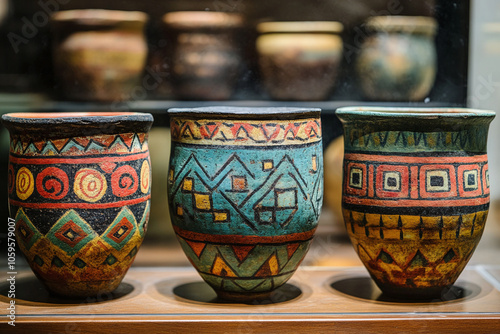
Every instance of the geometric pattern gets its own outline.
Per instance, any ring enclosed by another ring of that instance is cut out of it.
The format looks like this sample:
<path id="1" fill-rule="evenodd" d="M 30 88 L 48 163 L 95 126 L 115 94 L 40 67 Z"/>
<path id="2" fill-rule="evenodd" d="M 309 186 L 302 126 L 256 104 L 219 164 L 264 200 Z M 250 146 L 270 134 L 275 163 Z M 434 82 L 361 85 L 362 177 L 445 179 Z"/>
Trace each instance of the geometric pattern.
<path id="1" fill-rule="evenodd" d="M 489 184 L 485 178 L 489 174 L 486 154 L 467 157 L 459 156 L 450 156 L 434 159 L 423 156 L 398 156 L 377 154 L 373 155 L 346 153 L 344 159 L 345 173 L 344 196 L 343 200 L 347 207 L 362 206 L 376 206 L 380 212 L 389 212 L 395 203 L 393 199 L 398 199 L 398 211 L 417 212 L 428 205 L 444 208 L 458 208 L 462 213 L 468 210 L 476 211 L 475 207 L 488 205 L 490 189 Z M 470 208 L 472 202 L 474 208 Z"/>
<path id="2" fill-rule="evenodd" d="M 361 151 L 368 152 L 370 151 L 377 152 L 402 153 L 407 152 L 447 152 L 462 151 L 474 153 L 484 153 L 488 134 L 488 126 L 479 126 L 468 129 L 462 127 L 455 131 L 432 131 L 426 132 L 422 129 L 418 131 L 379 131 L 370 127 L 372 124 L 365 124 L 364 128 L 358 127 L 345 127 L 345 132 L 344 137 L 346 138 L 345 147 L 346 152 Z"/>
<path id="3" fill-rule="evenodd" d="M 26 140 L 22 138 L 13 137 L 10 143 L 10 152 L 15 155 L 30 156 L 48 156 L 69 155 L 73 156 L 114 153 L 115 154 L 125 154 L 141 152 L 148 150 L 147 133 L 123 133 L 125 134 L 111 135 L 101 134 L 97 136 L 90 136 L 43 140 L 38 141 Z"/>
<path id="4" fill-rule="evenodd" d="M 32 140 L 27 137 L 11 137 L 11 146 L 9 172 L 9 200 L 11 213 L 16 215 L 16 235 L 21 249 L 37 276 L 52 290 L 71 295 L 85 294 L 89 291 L 108 291 L 117 286 L 130 266 L 143 240 L 149 220 L 151 172 L 147 138 L 147 133 L 127 133 L 115 135 L 99 135 L 47 140 Z"/>
<path id="5" fill-rule="evenodd" d="M 313 155 L 319 155 L 320 145 L 306 147 L 294 152 L 271 151 L 267 152 L 247 150 L 243 153 L 232 150 L 217 149 L 218 160 L 209 168 L 199 159 L 205 159 L 196 148 L 182 147 L 178 144 L 173 149 L 173 155 L 170 166 L 176 166 L 170 170 L 169 189 L 169 198 L 171 202 L 174 224 L 185 229 L 193 229 L 198 232 L 206 233 L 210 230 L 220 234 L 230 233 L 235 229 L 244 234 L 274 235 L 279 229 L 284 234 L 302 232 L 305 228 L 310 229 L 314 228 L 321 211 L 322 197 L 322 161 L 317 157 L 318 165 L 316 172 L 312 173 Z M 268 169 L 254 168 L 252 162 L 266 160 L 266 156 L 272 157 L 274 162 L 273 168 Z M 203 150 L 204 155 L 208 150 Z"/>
<path id="6" fill-rule="evenodd" d="M 67 289 L 77 291 L 90 285 L 103 288 L 116 281 L 120 281 L 132 263 L 139 247 L 143 240 L 135 219 L 130 210 L 125 206 L 115 218 L 109 228 L 103 234 L 99 235 L 74 210 L 70 210 L 57 221 L 46 235 L 41 234 L 34 226 L 21 207 L 16 213 L 16 235 L 23 254 L 27 257 L 32 269 L 43 281 L 48 286 L 54 286 L 54 291 L 59 291 L 63 285 Z M 110 232 L 124 226 L 131 226 L 124 238 L 123 233 L 119 243 L 109 237 Z M 24 226 L 30 226 L 32 236 L 26 244 L 21 231 Z M 144 215 L 149 213 L 144 211 Z"/>
<path id="7" fill-rule="evenodd" d="M 262 144 L 271 145 L 300 145 L 306 142 L 320 141 L 322 136 L 320 120 L 316 118 L 289 121 L 285 120 L 275 120 L 267 122 L 263 121 L 226 121 L 207 119 L 193 121 L 184 119 L 174 118 L 171 122 L 172 140 L 181 142 L 187 144 L 227 145 L 229 143 L 234 143 L 240 145 L 261 146 Z"/>
<path id="8" fill-rule="evenodd" d="M 184 251 L 190 261 L 200 274 L 214 289 L 237 293 L 260 292 L 269 291 L 284 284 L 293 274 L 307 252 L 312 236 L 312 232 L 298 236 L 294 236 L 295 240 L 290 237 L 287 243 L 267 243 L 263 240 L 238 238 L 233 236 L 196 235 L 176 228 L 177 236 Z M 217 242 L 209 242 L 217 237 Z M 242 243 L 235 243 L 235 239 Z"/>
<path id="9" fill-rule="evenodd" d="M 468 262 L 484 230 L 487 215 L 487 211 L 454 216 L 443 216 L 437 217 L 425 216 L 368 214 L 344 209 L 344 218 L 347 230 L 356 251 L 371 274 L 379 283 L 405 287 L 417 286 L 421 288 L 440 286 L 445 287 L 453 284 Z"/>
<path id="10" fill-rule="evenodd" d="M 212 120 L 208 119 L 188 120 L 171 117 L 171 127 L 173 141 L 168 182 L 168 194 L 172 223 L 182 247 L 188 258 L 201 275 L 215 290 L 241 293 L 269 291 L 285 283 L 292 275 L 304 257 L 316 227 L 321 210 L 323 191 L 323 169 L 320 118 L 302 119 L 287 121 Z"/>
<path id="11" fill-rule="evenodd" d="M 486 125 L 450 131 L 441 130 L 429 132 L 407 131 L 376 131 L 371 124 L 365 127 L 345 126 L 346 143 L 344 159 L 343 214 L 347 232 L 360 258 L 378 285 L 389 293 L 395 288 L 401 296 L 430 295 L 445 287 L 452 285 L 465 267 L 482 235 L 488 212 L 490 190 L 486 143 L 488 129 Z"/>

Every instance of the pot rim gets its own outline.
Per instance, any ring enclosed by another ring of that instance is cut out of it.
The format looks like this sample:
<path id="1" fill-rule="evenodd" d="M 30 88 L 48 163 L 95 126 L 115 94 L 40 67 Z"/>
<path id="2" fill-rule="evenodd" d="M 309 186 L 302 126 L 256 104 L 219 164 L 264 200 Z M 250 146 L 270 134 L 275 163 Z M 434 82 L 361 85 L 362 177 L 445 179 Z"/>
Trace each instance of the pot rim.
<path id="1" fill-rule="evenodd" d="M 344 28 L 343 24 L 337 21 L 269 21 L 257 24 L 257 31 L 260 33 L 307 33 L 311 32 L 316 33 L 341 33 Z"/>
<path id="2" fill-rule="evenodd" d="M 238 28 L 244 26 L 244 20 L 242 15 L 237 13 L 232 13 L 209 11 L 174 11 L 163 15 L 162 22 L 169 27 L 176 29 L 188 29 L 186 30 L 205 28 Z"/>
<path id="3" fill-rule="evenodd" d="M 335 113 L 339 116 L 350 115 L 358 115 L 374 117 L 412 118 L 424 118 L 428 119 L 447 118 L 458 118 L 481 117 L 495 117 L 496 113 L 491 110 L 478 109 L 458 107 L 429 107 L 425 108 L 421 107 L 417 108 L 407 107 L 379 107 L 357 106 L 350 107 L 342 107 L 337 109 Z"/>
<path id="4" fill-rule="evenodd" d="M 397 32 L 420 34 L 431 36 L 435 35 L 437 30 L 438 25 L 436 19 L 429 16 L 406 16 L 391 15 L 387 16 L 372 16 L 365 21 L 365 27 L 370 31 Z"/>
<path id="5" fill-rule="evenodd" d="M 2 122 L 25 124 L 69 124 L 80 123 L 82 124 L 91 122 L 92 123 L 103 123 L 125 121 L 153 121 L 153 117 L 150 113 L 130 112 L 21 112 L 17 113 L 9 113 L 2 115 Z"/>
<path id="6" fill-rule="evenodd" d="M 68 10 L 56 12 L 51 16 L 51 20 L 58 23 L 69 22 L 73 22 L 82 25 L 107 25 L 125 22 L 137 22 L 144 23 L 148 21 L 148 16 L 146 13 L 139 11 L 105 10 L 107 9 L 75 9 L 73 10 Z"/>
<path id="7" fill-rule="evenodd" d="M 223 106 L 206 106 L 208 107 L 186 108 L 171 108 L 166 111 L 171 115 L 180 114 L 208 114 L 239 115 L 249 116 L 256 115 L 256 116 L 263 115 L 272 115 L 293 114 L 314 113 L 321 112 L 321 108 L 310 108 L 288 107 L 245 107 Z"/>

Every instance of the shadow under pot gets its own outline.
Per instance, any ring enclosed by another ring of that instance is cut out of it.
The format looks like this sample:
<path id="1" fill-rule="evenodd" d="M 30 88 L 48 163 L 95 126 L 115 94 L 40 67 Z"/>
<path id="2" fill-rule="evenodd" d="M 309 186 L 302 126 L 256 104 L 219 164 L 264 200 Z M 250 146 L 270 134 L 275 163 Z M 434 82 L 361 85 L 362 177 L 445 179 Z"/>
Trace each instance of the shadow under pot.
<path id="1" fill-rule="evenodd" d="M 15 221 L 15 232 L 17 243 L 34 273 L 52 293 L 67 297 L 86 297 L 110 292 L 117 288 L 133 261 L 143 240 L 148 222 L 150 209 L 151 168 L 148 146 L 148 133 L 153 121 L 151 114 L 131 113 L 97 113 L 19 113 L 2 115 L 2 123 L 10 131 L 10 149 L 8 177 L 8 188 L 10 215 Z"/>
<path id="2" fill-rule="evenodd" d="M 258 25 L 257 29 L 260 34 L 255 43 L 259 58 L 259 65 L 264 85 L 267 91 L 274 100 L 297 100 L 301 101 L 314 100 L 325 100 L 332 91 L 337 77 L 342 56 L 343 44 L 340 34 L 344 26 L 338 22 L 326 22 L 322 21 L 310 22 L 265 22 Z"/>
<path id="3" fill-rule="evenodd" d="M 323 193 L 322 144 L 320 116 L 320 109 L 292 108 L 260 108 L 208 107 L 189 109 L 170 109 L 172 144 L 169 169 L 168 194 L 171 220 L 178 239 L 186 255 L 202 277 L 215 291 L 220 298 L 235 301 L 269 300 L 271 292 L 286 283 L 292 276 L 307 252 L 315 231 L 321 211 Z"/>
<path id="4" fill-rule="evenodd" d="M 489 124 L 495 116 L 495 112 L 469 109 L 430 109 L 353 107 L 337 109 L 337 114 L 343 124 L 345 140 L 343 195 L 342 202 L 345 225 L 353 246 L 373 279 L 385 295 L 400 299 L 440 299 L 454 283 L 470 259 L 483 233 L 489 209 L 490 195 L 489 169 L 487 155 L 487 140 Z"/>
<path id="5" fill-rule="evenodd" d="M 147 46 L 144 33 L 144 27 L 147 20 L 147 15 L 141 12 L 127 11 L 116 11 L 95 9 L 56 12 L 51 19 L 53 35 L 53 59 L 56 80 L 64 99 L 90 101 L 120 101 L 132 98 L 133 90 L 140 85 L 140 81 L 145 65 L 147 53 Z"/>
<path id="6" fill-rule="evenodd" d="M 170 70 L 174 94 L 178 99 L 201 100 L 226 100 L 231 97 L 242 64 L 241 48 L 238 44 L 238 34 L 243 26 L 243 18 L 240 14 L 217 12 L 211 12 L 183 11 L 167 13 L 163 18 L 165 32 L 170 44 L 167 48 L 167 59 Z"/>
<path id="7" fill-rule="evenodd" d="M 427 97 L 434 84 L 437 64 L 437 56 L 434 38 L 436 33 L 437 25 L 436 19 L 429 17 L 395 16 L 377 16 L 369 19 L 365 24 L 367 36 L 360 47 L 360 52 L 356 62 L 356 71 L 362 92 L 366 99 L 382 101 L 422 101 Z"/>

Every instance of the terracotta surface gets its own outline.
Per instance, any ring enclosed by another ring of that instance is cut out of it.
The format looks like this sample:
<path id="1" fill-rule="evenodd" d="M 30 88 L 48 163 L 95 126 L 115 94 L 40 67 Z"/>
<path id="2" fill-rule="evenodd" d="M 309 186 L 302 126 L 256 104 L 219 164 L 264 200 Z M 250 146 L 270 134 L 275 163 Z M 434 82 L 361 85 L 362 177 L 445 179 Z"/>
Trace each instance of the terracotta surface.
<path id="1" fill-rule="evenodd" d="M 144 237 L 149 217 L 150 201 L 151 173 L 148 146 L 148 132 L 153 117 L 148 114 L 129 113 L 108 115 L 87 113 L 77 114 L 66 113 L 59 116 L 55 114 L 36 114 L 34 118 L 28 114 L 3 116 L 3 123 L 11 133 L 9 165 L 9 193 L 10 215 L 15 221 L 17 243 L 37 277 L 53 292 L 67 296 L 85 296 L 112 291 L 118 286 L 135 257 Z"/>
<path id="2" fill-rule="evenodd" d="M 439 296 L 445 288 L 453 284 L 471 257 L 483 233 L 489 207 L 489 172 L 486 151 L 486 141 L 489 124 L 494 116 L 493 112 L 462 109 L 437 109 L 359 108 L 338 108 L 337 114 L 343 123 L 345 132 L 343 211 L 347 231 L 359 256 L 378 285 L 385 293 L 415 299 Z"/>
<path id="3" fill-rule="evenodd" d="M 193 109 L 170 109 L 172 141 L 168 190 L 172 222 L 184 252 L 203 278 L 221 295 L 229 299 L 264 298 L 271 291 L 282 285 L 291 277 L 307 251 L 315 230 L 321 210 L 323 186 L 321 127 L 318 109 L 232 108 L 213 107 Z"/>

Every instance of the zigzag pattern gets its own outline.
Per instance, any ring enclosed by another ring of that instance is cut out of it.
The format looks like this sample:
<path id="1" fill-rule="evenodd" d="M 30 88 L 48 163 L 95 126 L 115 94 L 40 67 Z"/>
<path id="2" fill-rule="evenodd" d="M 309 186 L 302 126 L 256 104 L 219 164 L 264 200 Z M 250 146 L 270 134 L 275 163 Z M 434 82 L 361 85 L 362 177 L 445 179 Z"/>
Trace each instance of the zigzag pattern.
<path id="1" fill-rule="evenodd" d="M 322 199 L 322 163 L 315 160 L 318 155 L 311 155 L 317 150 L 313 150 L 309 154 L 293 159 L 286 153 L 279 158 L 273 154 L 274 159 L 260 159 L 263 167 L 258 169 L 247 163 L 254 158 L 232 153 L 221 162 L 216 170 L 212 171 L 202 164 L 194 150 L 185 159 L 175 154 L 183 164 L 179 165 L 174 158 L 171 165 L 177 168 L 170 170 L 169 187 L 169 196 L 174 213 L 174 221 L 182 228 L 186 229 L 196 221 L 200 220 L 227 224 L 218 224 L 222 233 L 231 226 L 246 226 L 246 233 L 253 234 L 257 231 L 262 232 L 266 230 L 275 231 L 276 224 L 285 230 L 297 228 L 302 232 L 304 227 L 293 224 L 295 217 L 300 221 L 308 221 L 312 229 L 320 214 Z M 199 232 L 208 232 L 201 229 Z"/>
<path id="2" fill-rule="evenodd" d="M 293 274 L 305 255 L 309 246 L 310 240 L 277 245 L 271 244 L 243 245 L 213 244 L 201 241 L 193 241 L 179 237 L 182 248 L 193 265 L 201 275 L 214 289 L 240 293 L 269 291 L 284 284 Z M 230 243 L 230 235 L 227 242 Z"/>
<path id="3" fill-rule="evenodd" d="M 320 120 L 316 118 L 292 121 L 284 121 L 274 120 L 267 123 L 260 121 L 238 121 L 228 120 L 224 121 L 216 120 L 198 120 L 196 121 L 173 118 L 171 122 L 172 140 L 184 143 L 216 145 L 222 145 L 230 143 L 236 143 L 240 145 L 301 145 L 308 143 L 321 141 L 322 135 L 321 124 Z"/>
<path id="4" fill-rule="evenodd" d="M 18 138 L 12 138 L 10 145 L 10 152 L 17 155 L 32 156 L 77 155 L 100 154 L 105 154 L 110 153 L 121 154 L 141 152 L 148 150 L 147 141 L 147 134 L 143 133 L 128 133 L 117 135 L 105 135 L 82 137 L 77 137 L 53 140 L 47 140 L 35 142 L 31 141 L 24 141 Z"/>
<path id="5" fill-rule="evenodd" d="M 344 209 L 344 218 L 349 236 L 360 258 L 377 282 L 405 288 L 412 287 L 424 288 L 443 287 L 453 284 L 469 260 L 483 232 L 488 211 L 482 211 L 474 213 L 454 216 L 439 216 L 435 217 L 400 215 L 386 215 L 356 212 Z"/>
<path id="6" fill-rule="evenodd" d="M 80 281 L 82 276 L 87 277 L 97 276 L 101 280 L 111 279 L 118 275 L 124 274 L 132 262 L 141 244 L 145 234 L 149 217 L 150 206 L 149 201 L 139 221 L 128 207 L 123 207 L 103 233 L 99 234 L 74 210 L 69 210 L 53 224 L 48 233 L 42 234 L 31 221 L 22 208 L 18 210 L 15 218 L 16 224 L 16 236 L 20 247 L 35 272 L 44 280 L 51 281 L 71 280 Z"/>
<path id="7" fill-rule="evenodd" d="M 345 135 L 346 141 L 346 151 L 360 149 L 364 150 L 371 149 L 389 149 L 398 152 L 407 152 L 408 147 L 414 150 L 431 150 L 445 151 L 464 150 L 474 152 L 484 152 L 486 147 L 487 133 L 487 129 L 475 129 L 472 131 L 466 130 L 454 132 L 449 131 L 443 132 L 424 132 L 402 131 L 373 131 L 362 129 L 352 129 L 348 128 Z"/>

